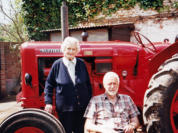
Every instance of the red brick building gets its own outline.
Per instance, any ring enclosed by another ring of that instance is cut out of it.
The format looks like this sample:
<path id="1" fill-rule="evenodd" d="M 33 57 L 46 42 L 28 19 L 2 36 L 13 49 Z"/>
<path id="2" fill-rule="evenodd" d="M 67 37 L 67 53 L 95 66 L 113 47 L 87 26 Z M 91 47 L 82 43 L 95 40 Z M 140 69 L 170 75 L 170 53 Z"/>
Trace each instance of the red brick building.
<path id="1" fill-rule="evenodd" d="M 7 42 L 0 42 L 0 98 L 2 98 L 10 94 L 14 94 L 18 92 L 20 81 L 20 72 L 21 68 L 20 63 L 20 53 L 18 49 L 15 50 L 11 48 L 16 46 L 16 44 L 15 43 Z"/>

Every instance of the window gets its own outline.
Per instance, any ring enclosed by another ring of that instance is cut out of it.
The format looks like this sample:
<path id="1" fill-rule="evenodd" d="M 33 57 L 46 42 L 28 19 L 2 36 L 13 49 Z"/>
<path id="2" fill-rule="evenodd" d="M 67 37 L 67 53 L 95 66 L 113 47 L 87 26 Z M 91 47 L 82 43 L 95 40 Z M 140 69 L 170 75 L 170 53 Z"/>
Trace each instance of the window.
<path id="1" fill-rule="evenodd" d="M 130 41 L 131 31 L 133 31 L 134 27 L 134 25 L 132 24 L 124 24 L 122 25 L 118 25 L 111 28 L 109 28 L 109 40 L 112 41 L 114 40 L 127 41 L 129 42 Z"/>
<path id="2" fill-rule="evenodd" d="M 95 63 L 96 73 L 100 74 L 105 73 L 112 70 L 112 58 L 110 57 L 98 57 L 95 59 Z"/>
<path id="3" fill-rule="evenodd" d="M 96 63 L 96 73 L 105 73 L 112 70 L 112 64 L 110 63 Z"/>

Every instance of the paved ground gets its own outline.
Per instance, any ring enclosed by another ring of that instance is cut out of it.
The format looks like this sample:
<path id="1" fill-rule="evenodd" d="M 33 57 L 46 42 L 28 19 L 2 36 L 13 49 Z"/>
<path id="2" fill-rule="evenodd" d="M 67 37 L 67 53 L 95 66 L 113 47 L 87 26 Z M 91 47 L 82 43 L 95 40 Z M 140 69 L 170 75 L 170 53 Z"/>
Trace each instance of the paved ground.
<path id="1" fill-rule="evenodd" d="M 7 117 L 12 114 L 22 109 L 20 105 L 20 103 L 17 103 L 15 97 L 16 96 L 10 96 L 1 100 L 0 101 L 0 123 Z"/>

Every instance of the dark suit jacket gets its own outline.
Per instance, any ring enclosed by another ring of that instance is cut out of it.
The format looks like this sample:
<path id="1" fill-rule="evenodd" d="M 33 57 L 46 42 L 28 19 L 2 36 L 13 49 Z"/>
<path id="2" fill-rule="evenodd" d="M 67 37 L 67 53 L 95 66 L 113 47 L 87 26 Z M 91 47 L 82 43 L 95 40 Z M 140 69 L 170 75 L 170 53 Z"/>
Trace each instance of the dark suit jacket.
<path id="1" fill-rule="evenodd" d="M 53 91 L 55 87 L 56 95 L 56 108 L 58 112 L 73 111 L 80 111 L 85 110 L 86 106 L 87 106 L 90 99 L 92 95 L 92 90 L 88 73 L 86 66 L 82 60 L 78 58 L 77 59 L 75 70 L 76 79 L 75 80 L 75 85 L 73 84 L 72 79 L 71 79 L 66 66 L 64 65 L 62 57 L 54 62 L 47 78 L 45 85 L 45 91 L 44 89 L 45 95 L 45 103 L 48 104 L 52 104 L 53 101 L 52 98 L 54 91 Z"/>

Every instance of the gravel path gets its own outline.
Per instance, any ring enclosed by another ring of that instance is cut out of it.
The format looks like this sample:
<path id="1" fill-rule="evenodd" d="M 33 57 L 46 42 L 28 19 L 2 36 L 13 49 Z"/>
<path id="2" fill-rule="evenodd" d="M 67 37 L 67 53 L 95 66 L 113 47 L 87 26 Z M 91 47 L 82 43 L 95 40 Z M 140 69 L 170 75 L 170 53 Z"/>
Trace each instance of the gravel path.
<path id="1" fill-rule="evenodd" d="M 21 108 L 20 103 L 17 103 L 15 100 L 15 96 L 11 96 L 11 97 L 6 98 L 2 100 L 0 100 L 0 123 L 7 117 L 12 114 L 20 110 L 22 110 L 22 106 Z"/>

